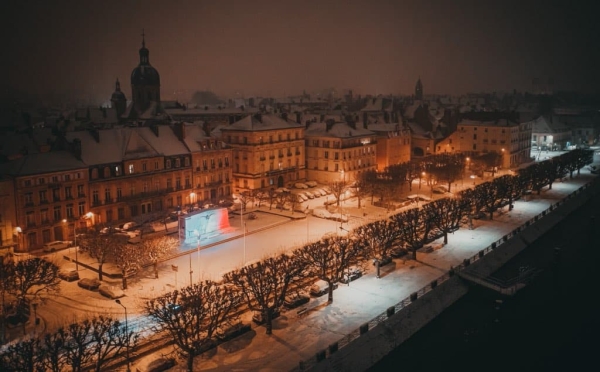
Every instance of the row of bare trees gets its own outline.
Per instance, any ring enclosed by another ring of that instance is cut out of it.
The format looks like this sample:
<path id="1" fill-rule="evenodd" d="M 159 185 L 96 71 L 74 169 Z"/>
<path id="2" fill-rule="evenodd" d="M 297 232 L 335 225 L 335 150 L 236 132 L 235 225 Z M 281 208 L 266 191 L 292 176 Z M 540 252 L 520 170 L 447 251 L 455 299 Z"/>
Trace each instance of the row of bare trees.
<path id="1" fill-rule="evenodd" d="M 32 337 L 10 345 L 0 353 L 0 370 L 5 371 L 26 372 L 49 371 L 55 372 L 68 371 L 79 372 L 85 370 L 93 369 L 98 372 L 105 368 L 111 359 L 123 355 L 127 347 L 135 348 L 138 342 L 138 336 L 126 329 L 120 321 L 107 316 L 100 315 L 80 322 L 70 324 L 51 333 L 47 333 L 39 337 Z"/>

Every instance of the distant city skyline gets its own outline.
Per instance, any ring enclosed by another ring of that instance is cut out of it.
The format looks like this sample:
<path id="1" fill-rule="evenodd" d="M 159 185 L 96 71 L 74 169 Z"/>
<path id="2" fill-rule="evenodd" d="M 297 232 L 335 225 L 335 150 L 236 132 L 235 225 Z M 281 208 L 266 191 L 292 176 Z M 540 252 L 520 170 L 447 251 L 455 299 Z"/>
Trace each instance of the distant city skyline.
<path id="1" fill-rule="evenodd" d="M 10 0 L 3 17 L 3 47 L 6 57 L 2 61 L 6 87 L 37 94 L 78 92 L 100 103 L 109 99 L 117 77 L 121 82 L 125 95 L 131 100 L 130 75 L 139 60 L 138 53 L 144 28 L 151 64 L 161 75 L 161 100 L 173 100 L 177 91 L 211 90 L 221 97 L 282 96 L 334 87 L 341 96 L 348 88 L 359 94 L 412 94 L 418 77 L 422 79 L 425 94 L 460 94 L 470 92 L 534 91 L 534 79 L 540 82 L 552 81 L 551 89 L 596 92 L 599 80 L 600 47 L 594 39 L 600 28 L 593 18 L 592 3 L 578 2 L 577 6 L 555 1 L 486 2 L 470 1 L 340 1 L 222 1 L 211 3 L 196 1 L 163 2 L 155 1 L 18 1 Z"/>

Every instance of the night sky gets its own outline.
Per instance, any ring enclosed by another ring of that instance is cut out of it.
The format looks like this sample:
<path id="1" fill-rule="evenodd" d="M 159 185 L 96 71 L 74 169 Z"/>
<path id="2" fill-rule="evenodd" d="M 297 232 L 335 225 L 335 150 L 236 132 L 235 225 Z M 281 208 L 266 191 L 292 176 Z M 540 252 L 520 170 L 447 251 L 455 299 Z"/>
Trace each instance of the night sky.
<path id="1" fill-rule="evenodd" d="M 331 87 L 366 94 L 411 94 L 418 76 L 423 80 L 425 93 L 451 93 L 532 90 L 532 78 L 554 79 L 556 89 L 595 91 L 599 81 L 600 51 L 600 28 L 592 2 L 572 1 L 438 1 L 322 0 L 284 1 L 280 0 L 248 1 L 215 0 L 211 1 L 46 1 L 8 0 L 2 13 L 3 85 L 34 93 L 77 91 L 101 101 L 107 100 L 114 89 L 115 77 L 120 79 L 127 97 L 131 96 L 129 79 L 131 71 L 139 62 L 138 52 L 144 28 L 151 63 L 161 74 L 162 100 L 173 99 L 175 90 L 211 90 L 222 96 L 287 95 Z"/>

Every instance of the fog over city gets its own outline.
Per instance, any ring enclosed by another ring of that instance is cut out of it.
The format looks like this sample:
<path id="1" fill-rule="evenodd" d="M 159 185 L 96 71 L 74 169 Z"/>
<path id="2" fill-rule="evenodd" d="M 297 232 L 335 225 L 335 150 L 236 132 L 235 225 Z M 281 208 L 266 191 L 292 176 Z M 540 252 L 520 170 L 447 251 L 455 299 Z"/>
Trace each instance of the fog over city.
<path id="1" fill-rule="evenodd" d="M 457 94 L 469 92 L 531 90 L 534 79 L 551 82 L 556 89 L 593 91 L 598 78 L 599 47 L 592 38 L 599 34 L 591 2 L 527 1 L 482 2 L 478 1 L 308 1 L 113 1 L 10 1 L 3 12 L 3 86 L 21 91 L 44 94 L 65 92 L 85 95 L 99 104 L 113 91 L 115 78 L 127 83 L 132 65 L 136 64 L 144 30 L 151 64 L 161 72 L 163 99 L 180 99 L 182 93 L 208 89 L 224 97 L 272 96 L 276 97 L 333 87 L 341 95 L 346 88 L 362 94 L 411 94 L 416 80 L 420 76 L 428 93 Z"/>

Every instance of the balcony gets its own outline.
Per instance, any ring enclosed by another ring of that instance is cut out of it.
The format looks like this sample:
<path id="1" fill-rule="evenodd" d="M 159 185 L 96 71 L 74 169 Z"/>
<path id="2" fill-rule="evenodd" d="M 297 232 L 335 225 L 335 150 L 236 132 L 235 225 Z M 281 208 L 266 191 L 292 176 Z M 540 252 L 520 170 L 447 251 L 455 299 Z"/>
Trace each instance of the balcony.
<path id="1" fill-rule="evenodd" d="M 292 152 L 288 152 L 287 155 L 289 157 L 291 157 L 292 156 Z"/>
<path id="2" fill-rule="evenodd" d="M 296 166 L 292 166 L 292 167 L 283 168 L 279 169 L 270 170 L 265 173 L 268 175 L 273 175 L 280 174 L 288 172 L 291 172 L 296 170 Z"/>
<path id="3" fill-rule="evenodd" d="M 279 158 L 283 158 L 284 156 L 284 154 L 279 154 L 279 156 L 278 154 Z"/>
<path id="4" fill-rule="evenodd" d="M 275 156 L 274 155 L 270 155 L 269 158 L 269 159 L 273 160 L 271 159 L 275 159 Z"/>
<path id="5" fill-rule="evenodd" d="M 78 198 L 84 198 L 87 196 L 83 193 L 79 193 L 81 194 L 78 194 Z"/>
<path id="6" fill-rule="evenodd" d="M 34 203 L 32 202 L 25 202 L 24 205 L 26 207 L 33 207 L 34 205 Z"/>
<path id="7" fill-rule="evenodd" d="M 40 204 L 42 205 L 43 204 L 47 204 L 50 202 L 46 199 L 42 200 L 40 200 Z"/>
<path id="8" fill-rule="evenodd" d="M 199 172 L 201 168 L 198 166 L 194 168 L 196 169 L 195 170 Z"/>
<path id="9" fill-rule="evenodd" d="M 100 206 L 101 204 L 102 203 L 98 200 L 93 200 L 92 202 L 92 206 Z"/>
<path id="10" fill-rule="evenodd" d="M 35 227 L 36 225 L 37 224 L 33 221 L 27 221 L 26 225 L 28 226 L 26 227 Z"/>
<path id="11" fill-rule="evenodd" d="M 296 155 L 300 155 L 302 153 L 300 151 L 296 151 L 295 153 Z"/>
<path id="12" fill-rule="evenodd" d="M 259 157 L 259 160 L 262 161 L 266 160 L 266 157 Z"/>

